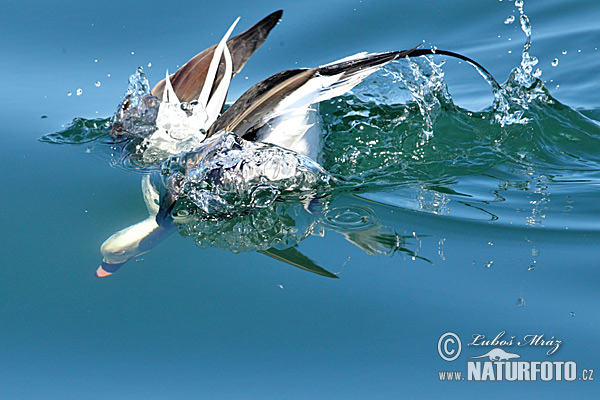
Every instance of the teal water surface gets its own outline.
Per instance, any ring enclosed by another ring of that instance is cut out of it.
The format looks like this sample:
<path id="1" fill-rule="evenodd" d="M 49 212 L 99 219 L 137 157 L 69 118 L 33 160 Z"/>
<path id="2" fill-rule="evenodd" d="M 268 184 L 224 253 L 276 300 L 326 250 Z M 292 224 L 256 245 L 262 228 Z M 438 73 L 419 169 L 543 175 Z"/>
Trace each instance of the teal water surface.
<path id="1" fill-rule="evenodd" d="M 519 7 L 509 0 L 484 2 L 365 2 L 241 3 L 105 3 L 101 5 L 73 2 L 6 5 L 7 20 L 0 36 L 6 56 L 0 66 L 7 95 L 0 99 L 3 121 L 2 265 L 0 350 L 2 398 L 405 398 L 598 397 L 598 382 L 440 382 L 438 371 L 465 371 L 468 360 L 493 348 L 466 346 L 475 334 L 517 336 L 537 334 L 563 341 L 555 355 L 535 346 L 504 348 L 526 360 L 575 361 L 579 369 L 599 369 L 600 354 L 593 342 L 598 333 L 598 265 L 600 169 L 599 33 L 596 16 L 600 7 L 589 2 L 526 2 L 522 9 L 531 24 L 531 48 L 527 48 Z M 126 162 L 102 125 L 113 114 L 127 87 L 127 78 L 141 65 L 151 84 L 218 39 L 236 16 L 242 16 L 239 32 L 280 7 L 285 17 L 231 85 L 231 102 L 253 84 L 283 69 L 324 64 L 360 51 L 380 51 L 409 48 L 419 43 L 465 54 L 484 65 L 504 87 L 497 95 L 472 66 L 440 58 L 392 63 L 347 94 L 320 105 L 326 152 L 319 161 L 332 180 L 314 191 L 323 195 L 315 210 L 296 198 L 227 218 L 179 223 L 178 231 L 110 277 L 100 280 L 93 275 L 101 260 L 100 245 L 113 232 L 148 217 L 140 190 L 140 166 Z M 254 250 L 291 246 L 340 279 L 332 279 L 295 268 Z M 463 339 L 462 355 L 448 363 L 438 355 L 438 338 L 451 331 Z M 90 129 L 71 124 L 76 117 Z"/>

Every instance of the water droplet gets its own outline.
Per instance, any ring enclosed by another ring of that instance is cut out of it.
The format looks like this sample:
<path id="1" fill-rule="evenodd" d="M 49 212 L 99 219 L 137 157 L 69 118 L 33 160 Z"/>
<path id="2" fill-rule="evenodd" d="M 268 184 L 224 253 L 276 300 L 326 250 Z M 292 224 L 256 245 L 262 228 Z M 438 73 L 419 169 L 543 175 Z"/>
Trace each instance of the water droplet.
<path id="1" fill-rule="evenodd" d="M 493 265 L 494 261 L 492 261 L 494 260 L 490 261 L 484 265 L 485 268 L 489 268 Z"/>
<path id="2" fill-rule="evenodd" d="M 570 314 L 571 317 L 574 317 L 575 315 L 575 313 L 571 311 Z"/>
<path id="3" fill-rule="evenodd" d="M 567 50 L 563 50 L 562 53 L 564 55 L 568 54 L 567 53 Z"/>
<path id="4" fill-rule="evenodd" d="M 531 264 L 528 268 L 529 271 L 534 270 L 535 270 L 536 266 L 535 262 Z"/>
<path id="5" fill-rule="evenodd" d="M 523 0 L 516 0 L 515 2 L 515 6 L 519 8 L 523 7 Z"/>
<path id="6" fill-rule="evenodd" d="M 82 95 L 83 91 L 81 88 L 78 88 L 76 92 L 77 97 L 78 96 Z"/>
<path id="7" fill-rule="evenodd" d="M 107 77 L 110 77 L 111 76 L 110 72 L 108 75 L 107 73 Z"/>
<path id="8" fill-rule="evenodd" d="M 67 95 L 68 96 L 72 96 L 72 92 L 68 92 Z"/>
<path id="9" fill-rule="evenodd" d="M 557 66 L 559 62 L 558 58 L 556 58 L 552 61 L 551 65 L 554 67 L 556 67 Z"/>
<path id="10" fill-rule="evenodd" d="M 540 253 L 539 249 L 538 249 L 534 247 L 535 248 L 532 248 L 531 252 L 532 256 L 539 256 L 540 254 Z"/>
<path id="11" fill-rule="evenodd" d="M 514 15 L 510 15 L 504 22 L 504 24 L 512 24 L 515 20 L 515 19 Z"/>
<path id="12" fill-rule="evenodd" d="M 542 74 L 542 70 L 539 68 L 538 68 L 534 71 L 533 75 L 535 78 L 539 78 Z"/>
<path id="13" fill-rule="evenodd" d="M 97 63 L 98 61 L 98 59 L 94 59 L 94 62 Z"/>
<path id="14" fill-rule="evenodd" d="M 511 54 L 513 52 L 510 50 L 509 49 L 508 54 Z"/>
<path id="15" fill-rule="evenodd" d="M 131 55 L 134 55 L 136 53 L 133 51 L 131 51 Z"/>
<path id="16" fill-rule="evenodd" d="M 516 305 L 519 307 L 525 307 L 526 303 L 524 299 L 522 298 L 518 298 L 516 302 Z"/>
<path id="17" fill-rule="evenodd" d="M 578 53 L 581 53 L 583 51 L 580 49 L 579 48 Z"/>
<path id="18" fill-rule="evenodd" d="M 150 62 L 147 64 L 148 68 L 151 68 L 152 67 L 152 63 Z"/>
<path id="19" fill-rule="evenodd" d="M 280 285 L 277 286 L 281 289 L 284 289 L 284 286 L 280 284 Z"/>
<path id="20" fill-rule="evenodd" d="M 100 87 L 101 86 L 101 82 L 100 81 L 96 81 L 95 84 L 96 87 Z"/>

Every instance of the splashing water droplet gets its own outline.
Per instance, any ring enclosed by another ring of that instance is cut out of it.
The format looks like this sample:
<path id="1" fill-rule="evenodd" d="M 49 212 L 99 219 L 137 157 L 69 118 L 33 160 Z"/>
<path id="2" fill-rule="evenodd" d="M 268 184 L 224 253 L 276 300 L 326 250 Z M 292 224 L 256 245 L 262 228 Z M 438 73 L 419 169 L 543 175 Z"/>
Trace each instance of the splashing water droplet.
<path id="1" fill-rule="evenodd" d="M 152 67 L 152 63 L 150 61 L 147 66 L 148 66 L 148 68 Z"/>
<path id="2" fill-rule="evenodd" d="M 101 86 L 101 82 L 100 81 L 96 81 L 95 84 L 96 87 L 100 87 Z"/>
<path id="3" fill-rule="evenodd" d="M 504 22 L 504 24 L 511 24 L 515 21 L 515 17 L 512 15 L 508 16 Z"/>
<path id="4" fill-rule="evenodd" d="M 81 88 L 78 88 L 76 92 L 77 97 L 78 96 L 82 95 L 83 91 Z"/>
<path id="5" fill-rule="evenodd" d="M 558 58 L 556 58 L 552 61 L 551 65 L 554 67 L 556 67 L 557 66 L 559 62 Z"/>
<path id="6" fill-rule="evenodd" d="M 68 96 L 72 96 L 72 92 L 68 92 L 67 95 Z"/>
<path id="7" fill-rule="evenodd" d="M 562 53 L 564 55 L 568 54 L 567 53 L 567 50 L 563 50 Z"/>
<path id="8" fill-rule="evenodd" d="M 519 307 L 525 307 L 526 303 L 524 299 L 522 298 L 518 298 L 516 302 L 516 305 Z"/>
<path id="9" fill-rule="evenodd" d="M 136 53 L 133 51 L 131 51 L 131 55 L 134 55 Z"/>

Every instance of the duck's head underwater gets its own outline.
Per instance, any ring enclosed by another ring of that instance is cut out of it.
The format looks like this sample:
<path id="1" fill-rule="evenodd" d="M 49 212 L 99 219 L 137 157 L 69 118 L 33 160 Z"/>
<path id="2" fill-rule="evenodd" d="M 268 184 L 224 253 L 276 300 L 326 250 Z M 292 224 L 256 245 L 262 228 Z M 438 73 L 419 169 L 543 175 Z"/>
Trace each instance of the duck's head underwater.
<path id="1" fill-rule="evenodd" d="M 169 158 L 178 157 L 185 159 L 183 175 L 205 159 L 196 155 L 207 151 L 224 135 L 234 136 L 248 142 L 269 144 L 283 151 L 293 152 L 308 164 L 317 162 L 323 149 L 323 133 L 319 127 L 318 103 L 343 95 L 383 66 L 401 58 L 428 55 L 454 56 L 473 65 L 496 87 L 497 83 L 486 69 L 468 57 L 449 51 L 414 47 L 409 49 L 379 53 L 359 53 L 319 67 L 292 69 L 280 72 L 254 85 L 224 111 L 230 82 L 242 69 L 254 52 L 259 49 L 282 16 L 279 9 L 244 32 L 231 37 L 239 18 L 230 27 L 220 42 L 197 54 L 176 72 L 157 83 L 149 94 L 137 99 L 127 95 L 116 112 L 111 134 L 122 141 L 138 140 L 142 159 L 149 164 L 158 165 Z M 175 193 L 158 179 L 145 176 L 142 180 L 142 189 L 149 214 L 147 219 L 113 234 L 101 247 L 103 261 L 96 274 L 101 277 L 110 275 L 130 259 L 148 251 L 167 235 L 175 230 L 176 222 L 172 214 L 176 202 L 186 197 L 182 192 Z M 335 277 L 296 251 L 294 245 L 284 250 L 269 249 L 260 251 L 281 261 L 330 277 Z M 260 180 L 282 180 L 282 176 L 262 169 Z M 310 198 L 306 208 L 310 209 Z"/>

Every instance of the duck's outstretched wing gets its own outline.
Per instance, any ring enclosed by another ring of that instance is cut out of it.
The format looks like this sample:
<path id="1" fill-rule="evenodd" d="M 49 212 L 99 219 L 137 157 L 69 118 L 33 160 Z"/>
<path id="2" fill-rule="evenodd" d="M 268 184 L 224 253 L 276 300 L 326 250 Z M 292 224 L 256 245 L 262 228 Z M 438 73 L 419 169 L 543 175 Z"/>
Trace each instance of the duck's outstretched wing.
<path id="1" fill-rule="evenodd" d="M 207 133 L 207 137 L 222 130 L 233 132 L 249 140 L 260 140 L 256 133 L 266 121 L 281 114 L 286 110 L 300 108 L 341 95 L 354 87 L 366 77 L 390 61 L 410 55 L 415 49 L 383 53 L 370 54 L 362 53 L 316 68 L 287 70 L 274 75 L 255 85 L 246 92 L 230 107 L 223 114 L 210 128 Z"/>
<path id="2" fill-rule="evenodd" d="M 190 102 L 197 99 L 203 87 L 217 44 L 198 54 L 181 67 L 177 72 L 170 76 L 171 83 L 179 101 L 184 102 Z M 228 40 L 227 47 L 231 55 L 233 63 L 232 76 L 239 73 L 250 57 L 264 42 L 272 29 L 281 18 L 283 11 L 279 10 L 271 14 L 244 32 Z M 217 71 L 216 78 L 213 83 L 211 93 L 217 88 L 222 79 L 226 69 L 224 57 L 222 57 Z M 163 78 L 152 90 L 152 95 L 162 100 L 166 82 Z"/>
<path id="3" fill-rule="evenodd" d="M 498 85 L 491 74 L 475 61 L 465 56 L 444 50 L 422 49 L 416 47 L 411 49 L 382 53 L 367 54 L 361 53 L 318 68 L 286 70 L 270 77 L 252 87 L 245 93 L 214 122 L 207 133 L 207 138 L 219 131 L 225 130 L 233 132 L 249 140 L 260 140 L 259 130 L 267 123 L 274 118 L 290 110 L 296 110 L 343 94 L 354 87 L 370 74 L 391 61 L 410 56 L 441 55 L 459 58 L 472 64 L 493 84 Z"/>

